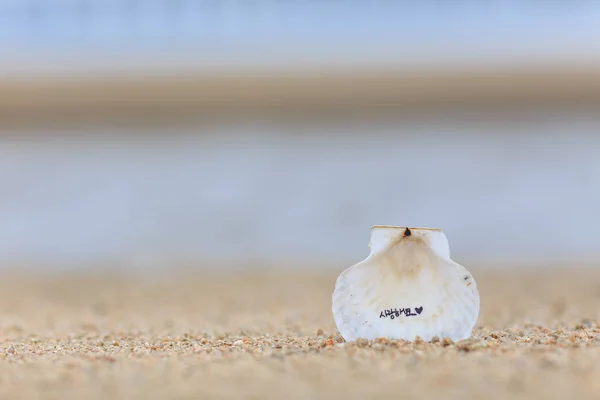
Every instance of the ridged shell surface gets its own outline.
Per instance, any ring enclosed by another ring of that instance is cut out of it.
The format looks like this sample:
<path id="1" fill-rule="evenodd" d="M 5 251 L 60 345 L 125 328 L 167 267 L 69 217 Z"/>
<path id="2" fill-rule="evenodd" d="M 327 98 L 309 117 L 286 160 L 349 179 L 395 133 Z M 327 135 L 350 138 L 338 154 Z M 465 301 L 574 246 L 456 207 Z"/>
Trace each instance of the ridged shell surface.
<path id="1" fill-rule="evenodd" d="M 418 336 L 427 341 L 436 336 L 440 338 L 448 337 L 455 341 L 466 339 L 471 335 L 479 314 L 479 294 L 475 280 L 467 270 L 450 259 L 445 236 L 438 230 L 422 230 L 411 228 L 409 236 L 405 236 L 406 228 L 396 227 L 384 235 L 380 232 L 372 233 L 371 253 L 368 258 L 344 271 L 337 279 L 332 299 L 332 310 L 337 327 L 346 341 L 353 341 L 359 338 L 372 339 L 383 337 L 414 341 Z M 374 239 L 383 238 L 384 242 L 373 243 Z"/>

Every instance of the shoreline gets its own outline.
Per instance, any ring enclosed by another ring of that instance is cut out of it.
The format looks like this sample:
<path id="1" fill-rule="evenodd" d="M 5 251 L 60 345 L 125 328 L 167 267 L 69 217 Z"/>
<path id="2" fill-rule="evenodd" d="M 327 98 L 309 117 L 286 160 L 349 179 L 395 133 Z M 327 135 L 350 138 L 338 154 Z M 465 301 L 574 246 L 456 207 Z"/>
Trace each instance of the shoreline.
<path id="1" fill-rule="evenodd" d="M 600 73 L 597 68 L 545 68 L 448 69 L 442 72 L 434 70 L 371 69 L 355 71 L 335 70 L 261 73 L 247 74 L 242 73 L 222 74 L 188 73 L 150 74 L 141 77 L 128 74 L 109 76 L 98 75 L 83 79 L 29 78 L 25 80 L 9 79 L 0 80 L 0 127 L 4 129 L 48 126 L 79 125 L 93 123 L 182 124 L 195 121 L 212 122 L 260 115 L 272 118 L 378 118 L 383 116 L 412 117 L 432 112 L 469 109 L 476 110 L 519 111 L 523 108 L 597 108 L 600 104 Z"/>

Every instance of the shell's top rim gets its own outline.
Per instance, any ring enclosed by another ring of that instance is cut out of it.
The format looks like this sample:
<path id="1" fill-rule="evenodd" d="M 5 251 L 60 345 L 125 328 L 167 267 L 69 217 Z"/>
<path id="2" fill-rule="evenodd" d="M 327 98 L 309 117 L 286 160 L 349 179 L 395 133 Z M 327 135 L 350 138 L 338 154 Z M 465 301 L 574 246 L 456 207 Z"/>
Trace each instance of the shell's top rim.
<path id="1" fill-rule="evenodd" d="M 417 231 L 421 230 L 436 231 L 443 231 L 439 228 L 419 227 L 396 226 L 393 225 L 373 225 L 370 230 L 383 228 L 386 229 L 404 229 L 408 228 L 408 229 Z"/>

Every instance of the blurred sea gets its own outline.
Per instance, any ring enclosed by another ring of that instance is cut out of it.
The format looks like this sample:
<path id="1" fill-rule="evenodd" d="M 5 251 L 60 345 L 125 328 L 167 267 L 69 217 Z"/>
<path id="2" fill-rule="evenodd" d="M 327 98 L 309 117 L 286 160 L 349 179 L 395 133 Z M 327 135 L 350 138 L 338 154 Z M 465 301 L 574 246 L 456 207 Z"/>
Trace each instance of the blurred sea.
<path id="1" fill-rule="evenodd" d="M 239 121 L 212 127 L 150 131 L 74 132 L 67 134 L 5 135 L 0 137 L 0 264 L 59 265 L 72 264 L 82 268 L 104 261 L 130 266 L 161 267 L 185 263 L 250 260 L 321 263 L 326 260 L 338 265 L 362 259 L 368 252 L 369 230 L 374 223 L 444 228 L 454 256 L 497 263 L 528 260 L 545 262 L 551 259 L 599 255 L 600 156 L 599 115 L 569 112 L 481 122 L 467 117 L 445 116 L 409 121 L 266 123 Z"/>
<path id="2" fill-rule="evenodd" d="M 454 256 L 497 264 L 600 256 L 598 208 L 600 201 L 600 113 L 583 112 L 574 102 L 571 111 L 550 111 L 487 119 L 479 115 L 436 114 L 409 120 L 390 120 L 268 121 L 235 119 L 227 123 L 147 128 L 107 128 L 110 121 L 76 131 L 45 129 L 29 134 L 4 128 L 0 132 L 0 267 L 29 265 L 89 267 L 101 264 L 148 268 L 190 263 L 209 266 L 214 261 L 320 265 L 330 262 L 338 266 L 358 261 L 367 254 L 370 226 L 380 224 L 440 227 L 447 233 Z M 44 127 L 45 120 L 30 116 L 18 91 L 27 99 L 48 96 L 48 87 L 10 86 L 50 77 L 52 83 L 77 81 L 82 73 L 94 80 L 128 75 L 157 79 L 157 70 L 174 77 L 190 71 L 199 75 L 234 70 L 243 74 L 255 69 L 276 73 L 289 69 L 319 71 L 326 66 L 429 69 L 442 73 L 454 63 L 470 67 L 488 64 L 507 66 L 583 65 L 598 60 L 600 2 L 438 1 L 406 2 L 239 1 L 137 0 L 9 0 L 0 2 L 0 82 L 5 86 L 3 115 L 25 109 L 24 117 Z M 71 99 L 56 96 L 57 103 L 82 101 L 77 94 Z"/>

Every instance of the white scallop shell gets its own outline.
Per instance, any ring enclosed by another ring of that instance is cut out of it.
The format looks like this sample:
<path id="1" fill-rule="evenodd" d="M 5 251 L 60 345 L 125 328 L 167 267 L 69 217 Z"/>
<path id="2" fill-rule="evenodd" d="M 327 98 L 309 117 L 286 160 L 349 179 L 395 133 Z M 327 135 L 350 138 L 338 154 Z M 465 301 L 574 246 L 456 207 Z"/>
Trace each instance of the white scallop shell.
<path id="1" fill-rule="evenodd" d="M 338 277 L 332 299 L 332 309 L 337 327 L 347 342 L 361 338 L 372 340 L 378 337 L 384 337 L 414 341 L 417 336 L 428 342 L 435 336 L 441 338 L 448 337 L 456 342 L 470 337 L 478 318 L 480 302 L 477 286 L 471 274 L 463 267 L 451 260 L 447 239 L 441 230 L 426 228 L 410 228 L 405 237 L 406 227 L 375 226 L 371 230 L 371 253 L 365 260 L 347 269 Z"/>

